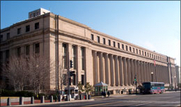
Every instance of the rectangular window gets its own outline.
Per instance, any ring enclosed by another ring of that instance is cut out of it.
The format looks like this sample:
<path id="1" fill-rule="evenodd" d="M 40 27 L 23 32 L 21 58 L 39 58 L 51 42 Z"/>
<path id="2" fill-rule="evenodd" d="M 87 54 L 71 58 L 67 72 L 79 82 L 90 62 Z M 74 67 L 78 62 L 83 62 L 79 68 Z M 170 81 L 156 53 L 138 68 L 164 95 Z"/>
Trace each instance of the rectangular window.
<path id="1" fill-rule="evenodd" d="M 21 47 L 18 47 L 17 50 L 17 56 L 20 57 L 21 53 Z"/>
<path id="2" fill-rule="evenodd" d="M 63 43 L 62 45 L 63 51 L 63 57 L 62 55 L 63 59 L 63 68 L 66 69 L 67 67 L 67 61 L 66 56 L 67 58 L 66 54 L 67 56 L 67 44 Z"/>
<path id="3" fill-rule="evenodd" d="M 141 50 L 139 50 L 139 54 L 141 55 Z"/>
<path id="4" fill-rule="evenodd" d="M 29 32 L 30 30 L 30 25 L 27 25 L 26 28 L 26 32 Z"/>
<path id="5" fill-rule="evenodd" d="M 21 32 L 21 28 L 18 28 L 17 30 L 17 34 L 20 34 Z"/>
<path id="6" fill-rule="evenodd" d="M 106 41 L 104 37 L 103 40 L 103 44 L 106 44 Z"/>
<path id="7" fill-rule="evenodd" d="M 131 48 L 132 47 L 129 47 L 130 53 L 132 51 Z"/>
<path id="8" fill-rule="evenodd" d="M 10 33 L 7 33 L 7 39 L 11 38 L 10 37 Z"/>
<path id="9" fill-rule="evenodd" d="M 120 50 L 120 44 L 118 42 L 118 47 Z"/>
<path id="10" fill-rule="evenodd" d="M 146 57 L 146 53 L 145 51 L 145 55 Z"/>
<path id="11" fill-rule="evenodd" d="M 124 44 L 122 44 L 122 48 L 124 51 Z"/>
<path id="12" fill-rule="evenodd" d="M 91 34 L 91 39 L 94 40 L 94 36 L 95 35 Z"/>
<path id="13" fill-rule="evenodd" d="M 144 57 L 144 52 L 142 50 L 142 54 Z"/>
<path id="14" fill-rule="evenodd" d="M 30 53 L 30 45 L 28 45 L 24 48 L 27 49 L 25 51 L 26 55 L 29 55 Z"/>
<path id="15" fill-rule="evenodd" d="M 3 35 L 0 35 L 0 44 L 3 40 Z"/>
<path id="16" fill-rule="evenodd" d="M 108 40 L 109 44 L 109 46 L 111 46 L 111 42 L 112 41 Z"/>
<path id="17" fill-rule="evenodd" d="M 35 29 L 39 29 L 39 22 L 38 22 L 36 23 L 35 24 Z"/>
<path id="18" fill-rule="evenodd" d="M 128 46 L 126 44 L 126 51 L 128 51 Z"/>
<path id="19" fill-rule="evenodd" d="M 133 53 L 135 53 L 135 48 L 133 48 Z"/>
<path id="20" fill-rule="evenodd" d="M 82 70 L 85 70 L 85 48 L 83 47 L 81 47 L 81 51 L 82 61 Z"/>
<path id="21" fill-rule="evenodd" d="M 113 40 L 113 45 L 115 48 L 115 42 Z"/>
<path id="22" fill-rule="evenodd" d="M 66 85 L 67 81 L 67 75 L 65 74 L 63 74 L 63 85 Z"/>
<path id="23" fill-rule="evenodd" d="M 36 43 L 34 46 L 35 52 L 37 55 L 40 51 L 40 48 L 39 43 Z"/>
<path id="24" fill-rule="evenodd" d="M 101 37 L 97 36 L 97 42 L 100 43 L 100 38 Z"/>
<path id="25" fill-rule="evenodd" d="M 84 84 L 84 75 L 81 75 L 81 82 L 83 86 Z"/>
<path id="26" fill-rule="evenodd" d="M 6 54 L 5 52 L 6 56 L 6 59 L 9 59 L 9 50 L 6 50 Z"/>
<path id="27" fill-rule="evenodd" d="M 138 54 L 138 49 L 136 49 L 136 54 Z"/>

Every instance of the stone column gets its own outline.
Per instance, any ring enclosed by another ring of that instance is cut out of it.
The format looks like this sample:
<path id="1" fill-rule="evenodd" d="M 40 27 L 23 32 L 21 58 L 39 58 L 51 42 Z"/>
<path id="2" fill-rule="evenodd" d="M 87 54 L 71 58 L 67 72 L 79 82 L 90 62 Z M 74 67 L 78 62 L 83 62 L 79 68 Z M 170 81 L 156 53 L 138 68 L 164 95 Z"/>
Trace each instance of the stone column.
<path id="1" fill-rule="evenodd" d="M 133 83 L 134 79 L 135 72 L 134 68 L 135 70 L 133 60 L 132 58 L 131 63 L 131 84 L 134 85 Z"/>
<path id="2" fill-rule="evenodd" d="M 123 86 L 124 84 L 124 77 L 123 68 L 122 57 L 121 56 L 117 59 L 119 59 L 119 68 L 120 80 L 120 85 Z"/>
<path id="3" fill-rule="evenodd" d="M 99 61 L 100 57 L 100 52 L 97 52 L 97 70 L 98 74 L 97 72 L 98 80 L 98 84 L 100 81 L 100 59 Z"/>
<path id="4" fill-rule="evenodd" d="M 124 72 L 123 70 L 124 74 L 124 84 L 126 87 L 128 83 L 127 82 L 127 67 L 126 58 L 123 58 L 123 64 Z"/>
<path id="5" fill-rule="evenodd" d="M 100 71 L 99 69 L 100 73 L 99 72 L 100 76 L 100 81 L 104 82 L 103 78 L 104 80 L 103 67 L 103 60 L 102 55 L 103 57 L 102 53 L 99 53 L 99 67 Z"/>
<path id="6" fill-rule="evenodd" d="M 131 77 L 130 72 L 130 59 L 128 57 L 127 62 L 128 66 L 127 67 L 127 74 L 128 80 L 127 78 L 128 82 L 129 87 L 131 85 L 130 82 L 130 77 L 131 79 L 130 75 Z"/>
<path id="7" fill-rule="evenodd" d="M 81 82 L 81 73 L 82 69 L 81 58 L 81 47 L 79 46 L 77 46 L 77 49 L 76 56 L 77 54 L 76 59 L 77 65 L 76 63 L 77 70 L 76 74 L 77 73 L 76 77 L 77 75 L 77 83 L 80 82 Z M 97 52 L 95 51 L 93 51 L 93 54 L 94 58 L 96 54 L 97 56 Z M 94 68 L 97 68 L 97 62 L 96 65 L 94 61 L 95 67 Z M 94 69 L 94 72 L 97 72 L 96 69 Z"/>
<path id="8" fill-rule="evenodd" d="M 114 55 L 110 54 L 110 68 L 111 80 L 111 86 L 114 86 L 115 84 L 115 80 L 114 82 L 115 78 L 114 80 L 114 75 L 113 62 L 113 56 Z"/>
<path id="9" fill-rule="evenodd" d="M 94 74 L 93 72 L 94 76 L 93 74 L 94 78 L 94 86 L 97 82 L 98 84 L 98 77 L 97 64 L 97 52 L 95 51 L 93 51 L 93 70 Z"/>
<path id="10" fill-rule="evenodd" d="M 106 84 L 109 84 L 109 78 L 110 80 L 109 75 L 110 75 L 109 72 L 108 59 L 108 55 L 109 54 L 105 53 L 105 71 L 106 77 L 105 75 L 106 80 L 105 78 L 106 82 Z"/>
<path id="11" fill-rule="evenodd" d="M 115 76 L 116 82 L 116 86 L 119 86 L 120 85 L 120 81 L 118 69 L 119 69 L 118 62 L 118 56 L 115 56 Z"/>

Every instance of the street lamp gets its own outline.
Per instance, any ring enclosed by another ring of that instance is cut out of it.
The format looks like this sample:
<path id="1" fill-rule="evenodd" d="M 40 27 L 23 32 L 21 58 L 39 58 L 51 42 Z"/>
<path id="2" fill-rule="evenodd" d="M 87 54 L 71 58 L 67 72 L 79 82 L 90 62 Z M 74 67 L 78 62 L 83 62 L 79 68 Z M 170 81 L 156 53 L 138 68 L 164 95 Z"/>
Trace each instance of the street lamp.
<path id="1" fill-rule="evenodd" d="M 151 80 L 153 83 L 153 72 L 151 72 Z"/>

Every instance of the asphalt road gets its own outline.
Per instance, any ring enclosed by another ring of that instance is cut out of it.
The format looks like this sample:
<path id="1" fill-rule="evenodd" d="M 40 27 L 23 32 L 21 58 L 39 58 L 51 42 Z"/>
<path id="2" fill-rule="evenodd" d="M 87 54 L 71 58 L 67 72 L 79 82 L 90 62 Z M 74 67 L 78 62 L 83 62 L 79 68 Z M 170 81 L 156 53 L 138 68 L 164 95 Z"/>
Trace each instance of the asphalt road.
<path id="1" fill-rule="evenodd" d="M 33 106 L 40 107 L 45 107 L 66 106 L 158 106 L 180 106 L 180 97 L 181 93 L 178 91 L 176 92 L 169 92 L 161 94 L 156 94 L 138 95 L 113 95 L 109 97 L 111 98 L 95 98 L 95 100 L 93 101 L 73 102 L 65 103 L 50 104 L 36 105 Z"/>

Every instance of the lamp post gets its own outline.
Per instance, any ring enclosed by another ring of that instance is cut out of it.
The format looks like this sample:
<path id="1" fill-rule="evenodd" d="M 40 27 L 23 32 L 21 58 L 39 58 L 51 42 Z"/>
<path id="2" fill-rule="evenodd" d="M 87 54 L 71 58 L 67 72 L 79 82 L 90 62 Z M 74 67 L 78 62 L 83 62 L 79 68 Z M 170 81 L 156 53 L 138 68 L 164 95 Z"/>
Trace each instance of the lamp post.
<path id="1" fill-rule="evenodd" d="M 176 90 L 176 76 L 174 76 L 175 88 L 175 92 Z"/>
<path id="2" fill-rule="evenodd" d="M 153 83 L 153 72 L 151 72 L 151 80 Z"/>

